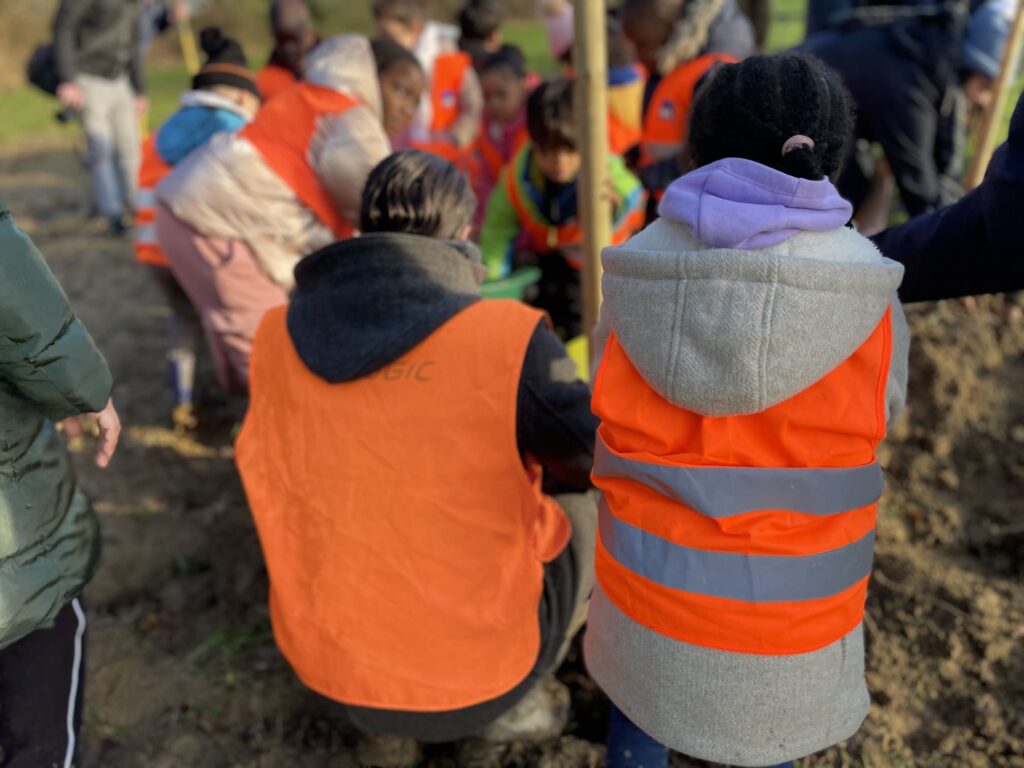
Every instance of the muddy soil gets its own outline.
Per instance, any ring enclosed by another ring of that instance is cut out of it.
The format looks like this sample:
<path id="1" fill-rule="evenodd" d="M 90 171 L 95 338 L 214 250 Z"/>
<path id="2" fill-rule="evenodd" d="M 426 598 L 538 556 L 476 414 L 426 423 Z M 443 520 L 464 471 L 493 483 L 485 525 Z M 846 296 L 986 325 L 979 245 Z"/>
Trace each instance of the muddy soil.
<path id="1" fill-rule="evenodd" d="M 102 517 L 105 551 L 102 568 L 85 594 L 90 621 L 83 766 L 110 768 L 354 766 L 353 735 L 324 702 L 297 685 L 271 640 L 264 601 L 266 585 L 259 550 L 232 462 L 231 437 L 236 418 L 229 404 L 211 402 L 200 434 L 185 438 L 170 431 L 162 352 L 165 311 L 148 273 L 132 261 L 129 242 L 110 238 L 88 218 L 86 180 L 71 135 L 42 144 L 0 149 L 0 193 L 45 254 L 116 373 L 116 398 L 127 426 L 123 446 L 112 471 L 94 471 L 84 451 L 76 456 L 82 482 Z M 956 301 L 910 311 L 914 342 L 909 409 L 883 454 L 889 483 L 880 518 L 878 550 L 867 620 L 869 680 L 874 704 L 858 737 L 826 753 L 806 759 L 802 766 L 1024 766 L 1024 325 L 1015 306 L 999 298 L 972 312 Z M 559 674 L 573 693 L 573 718 L 565 736 L 546 745 L 510 745 L 479 765 L 565 767 L 601 765 L 607 704 L 573 654 Z M 455 747 L 428 749 L 422 764 L 435 767 L 468 764 Z M 675 766 L 704 765 L 674 755 Z"/>

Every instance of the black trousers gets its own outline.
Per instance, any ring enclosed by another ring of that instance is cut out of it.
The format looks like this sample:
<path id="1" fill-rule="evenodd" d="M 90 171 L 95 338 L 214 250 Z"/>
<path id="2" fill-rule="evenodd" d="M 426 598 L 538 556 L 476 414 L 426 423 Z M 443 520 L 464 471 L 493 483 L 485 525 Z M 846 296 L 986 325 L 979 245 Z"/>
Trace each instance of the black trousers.
<path id="1" fill-rule="evenodd" d="M 37 630 L 0 652 L 0 767 L 5 768 L 70 768 L 76 764 L 84 685 L 85 615 L 80 600 L 76 597 L 60 612 L 52 628 Z"/>

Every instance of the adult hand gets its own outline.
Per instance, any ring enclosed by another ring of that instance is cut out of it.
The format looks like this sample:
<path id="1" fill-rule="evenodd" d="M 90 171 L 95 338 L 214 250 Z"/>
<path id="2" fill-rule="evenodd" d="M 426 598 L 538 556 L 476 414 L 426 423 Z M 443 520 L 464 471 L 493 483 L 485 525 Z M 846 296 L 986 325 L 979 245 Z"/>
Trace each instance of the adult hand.
<path id="1" fill-rule="evenodd" d="M 59 100 L 67 107 L 77 112 L 83 111 L 85 104 L 85 94 L 81 87 L 74 83 L 70 82 L 59 84 L 56 94 Z"/>
<path id="2" fill-rule="evenodd" d="M 134 104 L 136 119 L 142 119 L 147 114 L 149 107 L 148 99 L 143 95 L 136 95 Z"/>
<path id="3" fill-rule="evenodd" d="M 98 413 L 72 417 L 63 421 L 60 425 L 64 432 L 71 438 L 81 438 L 87 431 L 98 436 L 98 442 L 95 460 L 97 466 L 102 469 L 107 467 L 113 457 L 117 447 L 121 430 L 121 422 L 111 399 L 105 408 Z"/>

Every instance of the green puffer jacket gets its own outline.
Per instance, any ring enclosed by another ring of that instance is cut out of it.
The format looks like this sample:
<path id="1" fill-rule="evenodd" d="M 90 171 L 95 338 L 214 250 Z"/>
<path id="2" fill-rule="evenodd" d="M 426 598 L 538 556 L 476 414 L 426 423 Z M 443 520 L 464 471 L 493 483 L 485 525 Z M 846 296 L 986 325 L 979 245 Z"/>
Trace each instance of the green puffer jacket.
<path id="1" fill-rule="evenodd" d="M 61 436 L 56 433 L 53 423 L 76 414 L 100 411 L 109 400 L 112 383 L 108 366 L 83 325 L 76 318 L 63 291 L 27 235 L 16 226 L 0 200 L 0 650 L 37 629 L 49 626 L 58 612 L 81 590 L 96 568 L 100 543 L 97 519 L 84 495 L 77 490 L 75 476 Z"/>

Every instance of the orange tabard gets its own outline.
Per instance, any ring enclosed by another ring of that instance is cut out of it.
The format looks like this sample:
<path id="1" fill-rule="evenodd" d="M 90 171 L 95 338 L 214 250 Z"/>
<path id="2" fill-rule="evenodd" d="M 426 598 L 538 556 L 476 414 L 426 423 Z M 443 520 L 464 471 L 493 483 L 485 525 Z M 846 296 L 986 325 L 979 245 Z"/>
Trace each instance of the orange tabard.
<path id="1" fill-rule="evenodd" d="M 285 182 L 303 204 L 309 208 L 325 226 L 329 227 L 338 239 L 350 237 L 355 229 L 338 211 L 308 161 L 309 146 L 316 133 L 318 121 L 325 116 L 342 114 L 361 102 L 351 96 L 310 83 L 301 83 L 279 95 L 264 105 L 253 120 L 239 133 L 257 149 L 269 168 Z"/>
<path id="2" fill-rule="evenodd" d="M 735 63 L 736 59 L 724 54 L 707 54 L 682 64 L 664 76 L 655 89 L 644 116 L 640 160 L 641 167 L 663 159 L 677 152 L 687 139 L 689 114 L 696 88 L 701 79 L 717 63 Z"/>
<path id="3" fill-rule="evenodd" d="M 257 85 L 263 100 L 267 101 L 296 84 L 298 80 L 294 74 L 289 70 L 273 64 L 267 64 L 257 73 Z"/>
<path id="4" fill-rule="evenodd" d="M 136 260 L 141 263 L 168 268 L 170 264 L 160 247 L 157 239 L 155 226 L 156 212 L 156 186 L 173 168 L 163 161 L 156 148 L 157 132 L 152 132 L 143 143 L 141 150 L 141 162 L 139 172 L 135 227 L 133 237 L 133 243 Z"/>
<path id="5" fill-rule="evenodd" d="M 891 347 L 891 324 L 889 312 L 860 348 L 821 380 L 784 402 L 751 416 L 705 417 L 675 405 L 658 395 L 634 368 L 614 334 L 609 338 L 595 383 L 592 407 L 601 420 L 593 481 L 603 491 L 601 531 L 597 546 L 596 575 L 607 596 L 632 620 L 664 636 L 717 650 L 783 656 L 817 650 L 843 637 L 861 623 L 871 563 L 877 503 L 883 485 L 874 450 L 885 434 L 886 393 Z"/>
<path id="6" fill-rule="evenodd" d="M 410 711 L 448 711 L 493 699 L 519 684 L 534 666 L 539 648 L 539 609 L 544 564 L 558 555 L 569 541 L 570 527 L 563 510 L 540 490 L 541 472 L 534 463 L 524 467 L 516 442 L 516 407 L 521 370 L 528 343 L 543 315 L 514 301 L 479 301 L 456 315 L 403 357 L 368 377 L 333 385 L 311 373 L 298 358 L 286 327 L 286 307 L 268 312 L 256 336 L 251 363 L 251 404 L 237 446 L 237 460 L 269 570 L 271 619 L 277 644 L 305 684 L 327 697 L 353 705 Z"/>

